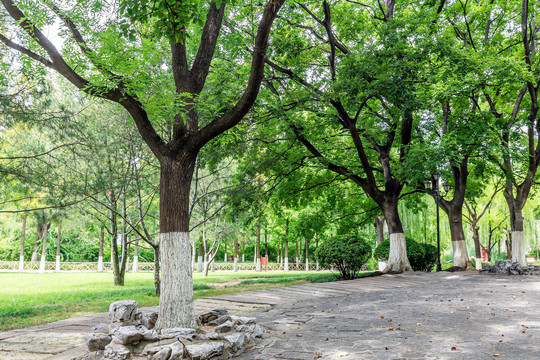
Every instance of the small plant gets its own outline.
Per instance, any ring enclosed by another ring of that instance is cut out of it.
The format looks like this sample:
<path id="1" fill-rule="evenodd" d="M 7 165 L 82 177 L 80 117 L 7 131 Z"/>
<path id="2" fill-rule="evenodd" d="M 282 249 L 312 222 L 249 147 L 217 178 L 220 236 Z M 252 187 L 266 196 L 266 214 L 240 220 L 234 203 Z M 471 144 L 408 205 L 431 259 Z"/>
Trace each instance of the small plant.
<path id="1" fill-rule="evenodd" d="M 419 243 L 410 238 L 406 238 L 407 255 L 412 268 L 416 271 L 431 271 L 437 260 L 437 250 L 435 246 L 428 244 Z M 385 239 L 374 251 L 373 257 L 382 261 L 387 261 L 389 256 L 390 248 L 390 239 Z"/>
<path id="2" fill-rule="evenodd" d="M 324 266 L 334 266 L 342 274 L 337 278 L 344 279 L 354 279 L 363 266 L 371 258 L 371 247 L 367 241 L 359 237 L 350 235 L 345 235 L 329 239 L 319 246 L 316 252 L 316 255 L 320 263 Z"/>

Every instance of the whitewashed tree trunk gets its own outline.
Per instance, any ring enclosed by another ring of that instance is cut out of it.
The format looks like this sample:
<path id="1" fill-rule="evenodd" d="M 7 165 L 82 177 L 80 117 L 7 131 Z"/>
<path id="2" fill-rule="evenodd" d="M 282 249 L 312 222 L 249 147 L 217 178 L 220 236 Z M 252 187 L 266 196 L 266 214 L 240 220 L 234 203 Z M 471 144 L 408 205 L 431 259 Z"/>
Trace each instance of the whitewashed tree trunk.
<path id="1" fill-rule="evenodd" d="M 512 262 L 518 262 L 522 266 L 527 266 L 526 260 L 525 247 L 525 240 L 523 231 L 512 231 Z"/>
<path id="2" fill-rule="evenodd" d="M 242 263 L 246 262 L 245 261 L 245 254 L 242 254 Z"/>
<path id="3" fill-rule="evenodd" d="M 139 272 L 139 266 L 138 255 L 134 255 L 133 260 L 132 268 L 132 272 Z"/>
<path id="4" fill-rule="evenodd" d="M 306 259 L 305 267 L 305 271 L 309 271 L 309 261 L 310 260 Z"/>
<path id="5" fill-rule="evenodd" d="M 20 250 L 19 270 L 19 272 L 23 272 L 24 270 L 24 248 L 25 242 L 26 226 L 26 222 L 27 218 L 26 214 L 23 218 L 22 231 L 21 243 Z"/>
<path id="6" fill-rule="evenodd" d="M 480 258 L 476 258 L 476 262 L 475 260 L 476 265 L 476 267 L 475 265 L 476 270 L 481 270 L 482 268 L 482 259 Z"/>
<path id="7" fill-rule="evenodd" d="M 404 233 L 390 233 L 390 252 L 388 261 L 384 270 L 384 272 L 395 272 L 412 271 L 412 268 L 407 257 L 406 244 L 405 237 Z"/>
<path id="8" fill-rule="evenodd" d="M 98 259 L 98 272 L 103 272 L 103 256 L 99 256 Z"/>
<path id="9" fill-rule="evenodd" d="M 201 255 L 198 256 L 197 267 L 197 272 L 203 272 L 203 256 Z"/>
<path id="10" fill-rule="evenodd" d="M 319 271 L 320 269 L 319 261 L 317 259 L 316 264 L 316 271 Z"/>
<path id="11" fill-rule="evenodd" d="M 256 271 L 261 271 L 261 259 L 259 256 L 256 260 Z"/>
<path id="12" fill-rule="evenodd" d="M 58 272 L 60 272 L 60 257 L 61 256 L 57 255 L 56 256 L 55 271 Z"/>
<path id="13" fill-rule="evenodd" d="M 466 269 L 470 265 L 465 240 L 460 240 L 458 241 L 452 241 L 453 253 L 453 264 L 454 266 L 458 266 L 464 269 Z"/>
<path id="14" fill-rule="evenodd" d="M 158 329 L 177 327 L 181 326 L 188 327 L 194 326 L 193 296 L 193 282 L 192 277 L 190 244 L 188 232 L 172 232 L 168 233 L 163 233 L 159 235 L 160 242 L 162 271 L 161 276 L 159 317 L 156 327 Z"/>
<path id="15" fill-rule="evenodd" d="M 288 272 L 289 270 L 288 258 L 286 257 L 284 260 L 284 271 Z"/>
<path id="16" fill-rule="evenodd" d="M 233 271 L 236 272 L 238 271 L 238 257 L 235 257 L 234 260 Z"/>
<path id="17" fill-rule="evenodd" d="M 46 254 L 47 236 L 47 232 L 48 228 L 47 224 L 45 224 L 43 232 L 42 240 L 43 244 L 41 258 L 40 266 L 39 271 L 40 273 L 44 273 L 45 271 Z"/>

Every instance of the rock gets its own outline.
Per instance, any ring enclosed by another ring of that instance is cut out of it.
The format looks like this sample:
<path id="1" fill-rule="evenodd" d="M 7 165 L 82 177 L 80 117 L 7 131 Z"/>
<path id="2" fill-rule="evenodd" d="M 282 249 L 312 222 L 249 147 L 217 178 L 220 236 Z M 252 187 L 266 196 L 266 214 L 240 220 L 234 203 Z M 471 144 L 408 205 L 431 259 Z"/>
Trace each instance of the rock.
<path id="1" fill-rule="evenodd" d="M 162 340 L 160 341 L 147 344 L 142 352 L 145 355 L 151 356 L 155 354 L 165 348 L 169 348 L 170 349 L 172 344 L 177 342 L 177 340 L 175 339 L 168 339 L 166 340 Z"/>
<path id="2" fill-rule="evenodd" d="M 226 322 L 216 327 L 215 331 L 218 333 L 223 333 L 228 332 L 232 330 L 234 325 L 233 324 L 231 321 L 226 321 Z"/>
<path id="3" fill-rule="evenodd" d="M 169 339 L 172 338 L 176 338 L 193 339 L 193 338 L 196 334 L 196 330 L 192 328 L 170 328 L 166 329 L 162 329 L 161 332 L 161 338 Z"/>
<path id="4" fill-rule="evenodd" d="M 196 340 L 220 340 L 224 337 L 222 335 L 215 332 L 211 333 L 205 334 L 196 334 L 194 338 Z"/>
<path id="5" fill-rule="evenodd" d="M 178 341 L 170 345 L 171 351 L 172 349 L 170 356 L 168 360 L 182 360 L 184 356 L 185 352 L 185 348 L 184 344 Z"/>
<path id="6" fill-rule="evenodd" d="M 147 330 L 142 333 L 143 337 L 142 340 L 147 341 L 154 341 L 159 340 L 159 334 L 154 330 Z"/>
<path id="7" fill-rule="evenodd" d="M 239 332 L 250 333 L 253 337 L 257 338 L 261 338 L 264 333 L 264 329 L 261 325 L 257 324 L 253 324 L 251 325 L 242 325 L 236 326 L 235 330 Z"/>
<path id="8" fill-rule="evenodd" d="M 495 273 L 510 275 L 521 275 L 530 273 L 528 268 L 523 269 L 518 262 L 511 263 L 508 259 L 507 261 L 496 261 L 495 265 L 484 265 L 480 272 Z"/>
<path id="9" fill-rule="evenodd" d="M 131 344 L 139 341 L 143 339 L 143 334 L 134 326 L 124 326 L 116 329 L 112 330 L 111 335 L 116 338 L 120 340 L 121 344 Z"/>
<path id="10" fill-rule="evenodd" d="M 136 319 L 137 313 L 137 302 L 133 300 L 124 300 L 111 303 L 109 310 L 109 318 L 112 324 L 119 324 L 122 326 L 127 326 L 132 325 Z"/>
<path id="11" fill-rule="evenodd" d="M 232 351 L 235 353 L 242 349 L 244 346 L 245 340 L 245 334 L 237 332 L 226 336 L 224 336 L 224 339 L 230 343 Z"/>
<path id="12" fill-rule="evenodd" d="M 106 323 L 101 323 L 91 328 L 91 331 L 94 333 L 108 333 L 109 331 L 108 324 Z"/>
<path id="13" fill-rule="evenodd" d="M 257 320 L 255 317 L 245 317 L 231 316 L 230 319 L 234 324 L 235 325 L 239 325 L 254 324 L 258 321 Z"/>
<path id="14" fill-rule="evenodd" d="M 107 345 L 111 342 L 112 338 L 112 337 L 105 333 L 89 333 L 85 335 L 84 334 L 84 339 L 89 350 L 90 351 L 97 351 L 104 350 Z"/>
<path id="15" fill-rule="evenodd" d="M 227 315 L 223 315 L 212 321 L 208 322 L 208 325 L 212 325 L 212 326 L 216 325 L 220 325 L 224 323 L 230 319 L 231 318 Z"/>
<path id="16" fill-rule="evenodd" d="M 150 330 L 154 328 L 156 323 L 158 319 L 158 315 L 160 315 L 156 312 L 152 312 L 148 313 L 144 313 L 140 318 L 140 323 L 148 329 Z"/>
<path id="17" fill-rule="evenodd" d="M 203 325 L 207 324 L 210 322 L 215 320 L 221 316 L 228 315 L 228 311 L 224 309 L 215 309 L 211 311 L 211 312 L 200 315 L 198 319 L 198 322 Z"/>
<path id="18" fill-rule="evenodd" d="M 131 355 L 129 349 L 123 345 L 111 343 L 105 347 L 104 353 L 104 357 L 107 359 L 116 360 L 125 360 L 130 359 Z"/>
<path id="19" fill-rule="evenodd" d="M 204 343 L 186 346 L 186 349 L 189 355 L 191 360 L 206 360 L 216 356 L 219 356 L 223 354 L 224 344 L 220 342 L 207 342 L 209 343 Z"/>
<path id="20" fill-rule="evenodd" d="M 171 348 L 167 347 L 164 347 L 159 351 L 151 356 L 150 359 L 153 360 L 168 360 L 172 351 Z"/>

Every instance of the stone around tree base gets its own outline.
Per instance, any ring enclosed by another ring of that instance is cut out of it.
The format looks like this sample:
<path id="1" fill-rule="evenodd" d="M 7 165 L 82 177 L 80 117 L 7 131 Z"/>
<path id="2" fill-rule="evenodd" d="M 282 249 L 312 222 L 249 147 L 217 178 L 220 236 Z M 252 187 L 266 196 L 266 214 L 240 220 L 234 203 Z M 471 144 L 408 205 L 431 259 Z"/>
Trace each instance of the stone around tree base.
<path id="1" fill-rule="evenodd" d="M 233 358 L 239 355 L 254 344 L 255 338 L 261 338 L 264 332 L 264 328 L 256 322 L 256 318 L 246 317 L 230 316 L 226 310 L 217 309 L 198 317 L 199 331 L 191 328 L 179 328 L 163 329 L 159 332 L 149 328 L 145 325 L 153 326 L 157 320 L 156 313 L 142 314 L 138 311 L 136 301 L 123 301 L 111 304 L 110 313 L 111 324 L 100 324 L 92 328 L 92 332 L 85 335 L 85 341 L 90 352 L 77 358 L 77 360 L 208 360 L 221 360 Z"/>
<path id="2" fill-rule="evenodd" d="M 506 261 L 496 261 L 495 265 L 484 265 L 480 272 L 481 273 L 490 273 L 512 275 L 540 275 L 540 266 L 536 266 L 532 265 L 525 267 L 523 267 L 517 262 L 512 263 L 512 262 L 508 260 Z"/>

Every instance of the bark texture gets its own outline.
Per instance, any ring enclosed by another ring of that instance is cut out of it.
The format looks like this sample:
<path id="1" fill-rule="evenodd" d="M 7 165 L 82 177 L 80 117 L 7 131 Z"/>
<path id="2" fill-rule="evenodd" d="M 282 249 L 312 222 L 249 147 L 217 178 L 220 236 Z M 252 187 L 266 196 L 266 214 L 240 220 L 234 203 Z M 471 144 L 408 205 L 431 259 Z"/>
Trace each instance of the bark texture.
<path id="1" fill-rule="evenodd" d="M 194 326 L 193 298 L 193 285 L 191 268 L 189 265 L 191 262 L 191 249 L 188 232 L 160 233 L 161 255 L 162 260 L 159 315 L 157 329 L 170 328 L 181 326 L 188 327 Z"/>

